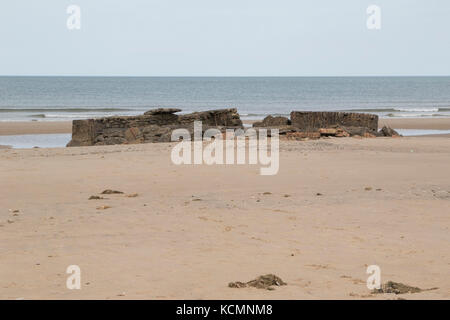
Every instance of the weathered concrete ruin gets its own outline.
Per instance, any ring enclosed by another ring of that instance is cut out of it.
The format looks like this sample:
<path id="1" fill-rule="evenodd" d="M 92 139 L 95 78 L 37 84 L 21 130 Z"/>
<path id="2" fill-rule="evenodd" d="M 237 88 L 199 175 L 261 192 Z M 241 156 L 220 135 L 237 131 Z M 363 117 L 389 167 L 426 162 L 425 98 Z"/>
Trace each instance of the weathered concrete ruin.
<path id="1" fill-rule="evenodd" d="M 266 127 L 283 126 L 287 126 L 291 125 L 291 120 L 285 117 L 279 116 L 274 117 L 270 115 L 259 122 L 255 122 L 252 127 Z"/>
<path id="2" fill-rule="evenodd" d="M 182 110 L 173 108 L 161 108 L 151 110 L 139 116 L 122 116 L 83 120 L 73 120 L 72 138 L 67 147 L 84 146 L 145 143 L 156 142 L 170 142 L 173 130 L 181 128 L 188 129 L 193 138 L 195 121 L 201 121 L 203 132 L 212 127 L 224 132 L 228 129 L 244 128 L 236 109 L 229 109 L 213 110 L 188 114 L 176 115 Z M 344 137 L 353 136 L 369 137 L 384 136 L 394 136 L 398 135 L 395 130 L 385 127 L 378 132 L 378 116 L 373 114 L 334 112 L 306 112 L 292 111 L 291 118 L 267 116 L 264 120 L 253 124 L 254 129 L 262 128 L 266 129 L 277 128 L 280 134 L 288 139 L 300 140 L 305 139 L 315 139 L 328 136 Z"/>
<path id="3" fill-rule="evenodd" d="M 228 109 L 216 110 L 180 115 L 174 114 L 182 110 L 178 109 L 161 109 L 148 110 L 144 115 L 137 116 L 108 117 L 104 118 L 83 120 L 74 120 L 72 128 L 72 139 L 67 146 L 70 147 L 81 146 L 104 145 L 145 143 L 154 142 L 170 142 L 172 131 L 179 128 L 183 128 L 189 130 L 193 136 L 194 121 L 201 121 L 203 132 L 210 128 L 216 128 L 223 131 L 229 128 L 242 128 L 242 123 L 236 109 Z"/>
<path id="4" fill-rule="evenodd" d="M 335 112 L 305 112 L 293 111 L 291 114 L 291 121 L 293 126 L 304 129 L 305 131 L 324 128 L 331 128 L 336 126 L 345 127 L 364 128 L 375 133 L 378 131 L 378 116 L 373 114 L 357 113 Z"/>
<path id="5" fill-rule="evenodd" d="M 358 136 L 365 137 L 394 136 L 399 136 L 395 130 L 385 127 L 378 132 L 378 116 L 374 114 L 335 112 L 312 112 L 292 111 L 290 115 L 291 120 L 286 117 L 276 117 L 268 116 L 263 121 L 254 123 L 253 127 L 266 129 L 275 128 L 279 129 L 280 135 L 284 135 L 289 139 L 297 140 L 310 139 L 317 139 L 321 137 L 327 137 L 331 136 L 340 137 Z"/>

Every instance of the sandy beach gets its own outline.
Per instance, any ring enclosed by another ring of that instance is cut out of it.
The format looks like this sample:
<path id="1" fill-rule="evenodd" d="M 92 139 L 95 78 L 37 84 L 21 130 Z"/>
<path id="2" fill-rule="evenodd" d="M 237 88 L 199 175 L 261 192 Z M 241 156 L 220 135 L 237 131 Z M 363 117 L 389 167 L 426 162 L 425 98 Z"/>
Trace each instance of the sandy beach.
<path id="1" fill-rule="evenodd" d="M 280 146 L 280 170 L 276 176 L 261 176 L 256 165 L 175 166 L 170 160 L 170 152 L 174 144 L 169 143 L 119 146 L 21 150 L 13 149 L 0 150 L 1 201 L 0 224 L 0 299 L 319 299 L 450 299 L 450 215 L 450 139 L 439 137 L 411 138 L 337 138 L 299 142 L 283 141 Z M 367 265 L 379 265 L 383 284 L 390 280 L 425 289 L 437 287 L 439 289 L 412 294 L 371 294 L 366 285 Z M 288 284 L 271 291 L 252 288 L 229 288 L 227 283 L 237 281 L 246 282 L 269 272 L 279 276 Z M 80 265 L 82 290 L 66 289 L 66 268 L 70 265 Z M 100 195 L 104 189 L 120 190 L 125 194 Z M 92 195 L 106 198 L 98 200 L 88 200 Z"/>

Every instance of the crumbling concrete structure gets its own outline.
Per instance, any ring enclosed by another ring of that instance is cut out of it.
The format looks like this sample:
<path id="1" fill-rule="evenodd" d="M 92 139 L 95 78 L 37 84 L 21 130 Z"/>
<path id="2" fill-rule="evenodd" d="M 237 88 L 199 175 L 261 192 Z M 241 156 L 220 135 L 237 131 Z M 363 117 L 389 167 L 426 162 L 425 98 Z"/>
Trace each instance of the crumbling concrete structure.
<path id="1" fill-rule="evenodd" d="M 173 130 L 181 128 L 189 130 L 193 139 L 194 121 L 202 121 L 202 133 L 208 129 L 215 128 L 223 132 L 227 129 L 243 129 L 243 124 L 236 109 L 229 109 L 213 110 L 188 114 L 176 115 L 182 110 L 173 108 L 161 108 L 151 110 L 139 116 L 108 117 L 104 118 L 73 121 L 72 139 L 67 146 L 71 147 L 80 146 L 148 143 L 149 142 L 170 142 Z M 386 127 L 378 132 L 378 116 L 373 114 L 334 112 L 308 112 L 292 111 L 291 118 L 267 116 L 263 121 L 254 123 L 253 127 L 258 130 L 275 128 L 279 130 L 279 134 L 289 139 L 299 140 L 333 136 L 338 137 L 360 136 L 365 137 L 390 136 L 399 136 L 395 130 Z"/>
<path id="2" fill-rule="evenodd" d="M 72 140 L 68 143 L 67 147 L 100 145 L 129 144 L 155 142 L 170 142 L 172 131 L 179 128 L 184 128 L 189 130 L 193 135 L 194 121 L 201 121 L 203 131 L 213 127 L 223 131 L 229 128 L 243 128 L 242 123 L 236 109 L 230 109 L 214 110 L 181 115 L 174 114 L 182 110 L 173 108 L 167 109 L 161 108 L 151 110 L 140 116 L 132 116 L 110 117 L 96 119 L 80 120 L 74 120 L 72 128 Z"/>
<path id="3" fill-rule="evenodd" d="M 332 128 L 337 126 L 341 127 L 358 128 L 364 128 L 375 133 L 378 131 L 378 116 L 374 114 L 337 112 L 307 112 L 293 111 L 291 114 L 291 118 L 292 126 L 307 131 L 312 131 L 324 128 Z"/>
<path id="4" fill-rule="evenodd" d="M 290 115 L 290 120 L 286 117 L 276 117 L 268 116 L 260 122 L 256 122 L 252 125 L 257 129 L 262 128 L 268 129 L 275 128 L 279 130 L 280 135 L 284 135 L 289 139 L 299 140 L 310 139 L 318 139 L 321 137 L 347 137 L 351 136 L 370 137 L 393 137 L 400 136 L 395 130 L 385 127 L 378 132 L 378 116 L 374 114 L 339 112 L 316 112 L 292 111 Z"/>

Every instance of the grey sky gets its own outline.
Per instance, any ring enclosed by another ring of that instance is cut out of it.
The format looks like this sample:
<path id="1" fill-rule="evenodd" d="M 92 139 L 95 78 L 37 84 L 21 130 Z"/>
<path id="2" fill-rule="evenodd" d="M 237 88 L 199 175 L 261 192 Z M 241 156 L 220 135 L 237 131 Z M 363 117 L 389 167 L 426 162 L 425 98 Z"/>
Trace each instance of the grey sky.
<path id="1" fill-rule="evenodd" d="M 147 76 L 288 76 L 367 75 L 450 75 L 450 1 L 446 0 L 263 0 L 16 0 L 0 2 L 0 75 L 124 75 Z M 66 26 L 67 15 L 66 8 L 73 3 L 81 7 L 81 30 L 69 31 Z M 381 31 L 368 30 L 366 9 L 371 3 L 381 7 Z"/>

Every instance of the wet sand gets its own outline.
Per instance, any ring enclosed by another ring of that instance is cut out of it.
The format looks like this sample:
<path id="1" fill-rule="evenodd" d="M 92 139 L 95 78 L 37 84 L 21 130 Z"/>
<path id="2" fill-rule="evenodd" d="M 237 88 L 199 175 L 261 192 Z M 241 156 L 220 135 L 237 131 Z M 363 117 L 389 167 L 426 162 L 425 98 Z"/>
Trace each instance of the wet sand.
<path id="1" fill-rule="evenodd" d="M 51 134 L 72 133 L 72 121 L 56 121 L 52 122 L 32 121 L 27 122 L 0 122 L 0 135 L 14 135 L 37 134 Z"/>
<path id="2" fill-rule="evenodd" d="M 380 128 L 385 125 L 395 129 L 419 129 L 440 130 L 450 130 L 450 118 L 423 119 L 417 118 L 419 119 L 394 119 L 380 118 L 379 123 Z"/>
<path id="3" fill-rule="evenodd" d="M 32 134 L 36 134 L 71 133 L 72 127 L 72 123 L 68 121 L 42 122 L 44 121 L 31 121 L 27 122 L 0 122 L 0 135 L 11 135 Z M 381 127 L 387 125 L 395 129 L 423 129 L 446 130 L 450 130 L 450 118 L 422 119 L 386 119 L 382 118 L 379 122 Z M 251 124 L 256 121 L 253 121 L 248 120 L 243 122 L 247 124 Z"/>

